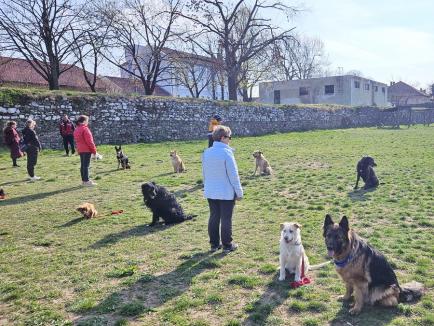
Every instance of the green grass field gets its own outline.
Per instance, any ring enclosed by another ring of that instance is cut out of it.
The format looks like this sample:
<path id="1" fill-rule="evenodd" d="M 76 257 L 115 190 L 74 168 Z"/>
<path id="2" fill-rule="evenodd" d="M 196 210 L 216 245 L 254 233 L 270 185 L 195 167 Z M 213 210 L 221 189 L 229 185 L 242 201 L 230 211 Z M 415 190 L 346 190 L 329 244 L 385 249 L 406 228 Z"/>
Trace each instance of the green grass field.
<path id="1" fill-rule="evenodd" d="M 113 146 L 99 146 L 105 160 L 92 162 L 91 173 L 99 184 L 96 188 L 80 188 L 79 157 L 63 157 L 61 151 L 42 151 L 36 171 L 44 180 L 33 183 L 26 182 L 25 160 L 20 160 L 21 167 L 12 170 L 8 152 L 0 150 L 0 186 L 8 193 L 8 199 L 0 203 L 0 325 L 273 325 L 434 325 L 434 273 L 433 269 L 434 243 L 434 128 L 419 126 L 402 130 L 356 129 L 280 134 L 251 138 L 232 138 L 246 197 L 237 204 L 233 220 L 235 241 L 240 245 L 239 250 L 226 256 L 221 253 L 210 254 L 207 233 L 208 206 L 202 195 L 200 157 L 207 141 L 128 145 L 124 147 L 132 165 L 132 170 L 118 171 Z M 401 304 L 396 308 L 367 307 L 359 316 L 353 317 L 337 298 L 344 293 L 344 287 L 332 265 L 309 274 L 314 280 L 312 285 L 292 290 L 287 283 L 277 281 L 280 222 L 296 221 L 302 224 L 303 243 L 312 264 L 326 261 L 326 251 L 322 237 L 322 223 L 326 213 L 330 213 L 337 219 L 346 214 L 357 231 L 386 255 L 394 267 L 401 284 L 414 279 L 428 286 L 427 294 L 417 304 Z M 174 192 L 186 211 L 198 215 L 196 220 L 169 227 L 161 225 L 150 229 L 151 214 L 144 207 L 140 191 L 141 183 L 152 180 Z M 378 163 L 376 170 L 382 184 L 373 192 L 353 191 L 356 161 L 364 154 L 372 155 Z M 271 177 L 252 177 L 254 166 L 251 152 L 261 148 L 276 173 Z M 94 202 L 101 216 L 94 220 L 82 220 L 74 208 L 84 201 Z M 187 173 L 174 175 L 167 155 L 175 147 L 186 163 Z M 110 215 L 111 210 L 125 210 L 122 215 Z"/>

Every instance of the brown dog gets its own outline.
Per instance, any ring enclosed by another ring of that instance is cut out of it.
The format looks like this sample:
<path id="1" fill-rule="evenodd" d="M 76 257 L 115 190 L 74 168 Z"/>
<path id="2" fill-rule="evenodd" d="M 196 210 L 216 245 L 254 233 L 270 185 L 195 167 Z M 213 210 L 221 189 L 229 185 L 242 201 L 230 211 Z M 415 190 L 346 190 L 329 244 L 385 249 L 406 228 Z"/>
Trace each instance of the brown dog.
<path id="1" fill-rule="evenodd" d="M 171 160 L 173 168 L 175 173 L 180 173 L 185 172 L 185 166 L 182 160 L 175 150 L 172 150 L 170 153 Z"/>
<path id="2" fill-rule="evenodd" d="M 268 161 L 265 158 L 262 151 L 255 151 L 253 154 L 254 159 L 255 157 L 256 163 L 254 174 L 255 176 L 258 169 L 259 167 L 259 173 L 263 175 L 270 175 L 272 174 L 272 170 L 270 165 Z"/>
<path id="3" fill-rule="evenodd" d="M 333 258 L 337 273 L 341 276 L 346 286 L 346 292 L 342 300 L 349 300 L 354 293 L 354 306 L 348 311 L 352 314 L 358 314 L 362 309 L 365 304 L 379 304 L 385 306 L 396 306 L 400 302 L 409 302 L 421 297 L 424 288 L 422 284 L 415 282 L 408 283 L 400 286 L 396 276 L 391 266 L 383 254 L 373 248 L 349 228 L 349 223 L 347 217 L 343 216 L 339 224 L 334 223 L 330 215 L 326 215 L 323 228 L 323 234 L 328 253 Z"/>
<path id="4" fill-rule="evenodd" d="M 94 218 L 96 217 L 98 213 L 93 204 L 87 202 L 82 204 L 76 209 L 83 215 L 84 218 L 89 219 Z"/>

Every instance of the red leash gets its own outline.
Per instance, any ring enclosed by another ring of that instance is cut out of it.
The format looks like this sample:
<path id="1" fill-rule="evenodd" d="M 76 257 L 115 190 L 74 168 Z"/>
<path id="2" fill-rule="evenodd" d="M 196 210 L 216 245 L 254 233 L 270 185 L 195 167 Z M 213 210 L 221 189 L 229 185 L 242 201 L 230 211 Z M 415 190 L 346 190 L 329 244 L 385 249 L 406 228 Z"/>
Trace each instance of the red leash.
<path id="1" fill-rule="evenodd" d="M 301 280 L 299 281 L 294 281 L 290 283 L 291 288 L 297 288 L 301 286 L 306 285 L 311 283 L 311 280 L 307 277 L 305 276 L 304 269 L 304 254 L 302 258 L 301 275 Z"/>

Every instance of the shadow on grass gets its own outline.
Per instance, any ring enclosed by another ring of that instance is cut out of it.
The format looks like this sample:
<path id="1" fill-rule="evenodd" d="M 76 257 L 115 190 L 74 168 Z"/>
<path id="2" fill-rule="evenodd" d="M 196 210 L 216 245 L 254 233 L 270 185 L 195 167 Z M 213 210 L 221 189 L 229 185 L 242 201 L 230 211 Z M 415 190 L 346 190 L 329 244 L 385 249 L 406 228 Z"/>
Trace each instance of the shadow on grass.
<path id="1" fill-rule="evenodd" d="M 201 184 L 199 184 L 192 187 L 186 189 L 182 189 L 174 192 L 175 197 L 183 197 L 185 194 L 194 192 L 203 188 L 203 185 Z"/>
<path id="2" fill-rule="evenodd" d="M 112 245 L 124 239 L 132 237 L 146 236 L 146 235 L 165 230 L 178 224 L 172 224 L 166 225 L 162 224 L 158 224 L 154 226 L 144 225 L 140 225 L 128 230 L 110 234 L 99 240 L 87 248 L 90 249 L 97 249 Z"/>
<path id="3" fill-rule="evenodd" d="M 246 320 L 241 324 L 245 325 L 264 325 L 270 314 L 288 298 L 290 289 L 289 285 L 289 281 L 282 282 L 278 281 L 278 275 L 276 274 L 273 278 L 271 282 L 268 283 L 265 291 L 257 301 L 253 303 L 253 307 L 249 310 L 249 315 Z"/>
<path id="4" fill-rule="evenodd" d="M 76 218 L 72 220 L 61 225 L 57 226 L 58 228 L 63 227 L 69 227 L 74 225 L 85 220 L 85 218 L 83 217 L 80 217 Z"/>
<path id="5" fill-rule="evenodd" d="M 115 168 L 110 170 L 104 171 L 100 171 L 99 173 L 97 170 L 95 174 L 98 175 L 105 175 L 110 174 L 117 171 L 121 171 L 121 169 L 119 169 Z"/>
<path id="6" fill-rule="evenodd" d="M 149 178 L 149 180 L 153 180 L 155 178 L 167 176 L 176 174 L 173 172 L 166 172 L 168 173 L 163 173 L 158 175 L 152 176 L 154 177 Z"/>
<path id="7" fill-rule="evenodd" d="M 28 181 L 28 179 L 21 179 L 23 180 L 19 180 L 7 182 L 1 183 L 0 186 L 4 186 L 14 184 L 23 183 Z"/>
<path id="8" fill-rule="evenodd" d="M 108 296 L 90 311 L 81 313 L 79 318 L 75 322 L 76 325 L 94 325 L 92 321 L 107 322 L 114 322 L 129 316 L 129 321 L 133 321 L 146 313 L 152 312 L 167 302 L 180 296 L 190 288 L 193 278 L 205 271 L 220 267 L 218 260 L 225 256 L 223 253 L 213 254 L 209 252 L 199 252 L 191 255 L 175 269 L 167 273 L 156 276 L 145 274 L 134 283 L 126 288 L 120 290 L 113 293 Z M 162 313 L 162 315 L 170 325 L 170 315 L 179 313 L 179 309 L 187 309 L 189 306 L 188 302 L 182 302 L 177 307 L 176 302 L 174 307 L 165 309 Z"/>
<path id="9" fill-rule="evenodd" d="M 32 201 L 44 199 L 51 196 L 68 192 L 74 191 L 80 189 L 82 189 L 82 186 L 74 186 L 76 187 L 72 187 L 61 189 L 56 190 L 48 192 L 43 192 L 35 194 L 18 197 L 4 200 L 0 202 L 0 207 L 26 203 Z"/>
<path id="10" fill-rule="evenodd" d="M 400 315 L 399 311 L 395 308 L 376 306 L 364 306 L 362 312 L 358 315 L 354 316 L 349 314 L 350 307 L 348 303 L 342 303 L 341 307 L 334 317 L 330 322 L 329 325 L 336 326 L 361 325 L 359 326 L 385 325 L 389 324 L 392 320 Z"/>
<path id="11" fill-rule="evenodd" d="M 365 196 L 365 195 L 376 190 L 376 188 L 368 188 L 370 189 L 366 189 L 354 190 L 350 192 L 348 192 L 348 196 L 354 201 L 365 201 L 369 199 L 370 198 Z"/>

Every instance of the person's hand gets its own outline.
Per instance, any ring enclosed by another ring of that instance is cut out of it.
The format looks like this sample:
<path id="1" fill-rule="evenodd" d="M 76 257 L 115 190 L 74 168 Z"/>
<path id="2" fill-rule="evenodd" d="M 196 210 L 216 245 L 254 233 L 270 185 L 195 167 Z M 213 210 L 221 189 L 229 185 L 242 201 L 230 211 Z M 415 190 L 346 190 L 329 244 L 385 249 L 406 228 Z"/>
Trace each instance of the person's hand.
<path id="1" fill-rule="evenodd" d="M 242 197 L 236 197 L 235 200 L 237 201 L 241 201 L 242 199 Z"/>

